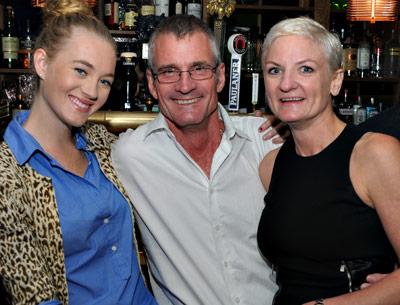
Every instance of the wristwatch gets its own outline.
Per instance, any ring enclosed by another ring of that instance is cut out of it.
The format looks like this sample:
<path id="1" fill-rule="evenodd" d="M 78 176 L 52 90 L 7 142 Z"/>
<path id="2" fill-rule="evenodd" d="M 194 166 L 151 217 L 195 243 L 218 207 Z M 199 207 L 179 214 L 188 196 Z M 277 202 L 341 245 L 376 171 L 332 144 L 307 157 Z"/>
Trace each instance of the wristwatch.
<path id="1" fill-rule="evenodd" d="M 324 305 L 324 299 L 321 298 L 316 300 L 315 301 L 314 305 Z"/>

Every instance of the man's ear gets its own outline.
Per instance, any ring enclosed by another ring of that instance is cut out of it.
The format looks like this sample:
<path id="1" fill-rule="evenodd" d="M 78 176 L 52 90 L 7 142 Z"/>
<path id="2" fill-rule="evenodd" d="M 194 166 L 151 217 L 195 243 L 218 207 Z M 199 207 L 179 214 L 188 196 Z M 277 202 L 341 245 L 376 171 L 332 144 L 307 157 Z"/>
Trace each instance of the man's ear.
<path id="1" fill-rule="evenodd" d="M 149 89 L 150 92 L 152 96 L 156 99 L 158 99 L 158 96 L 157 91 L 155 87 L 155 80 L 150 69 L 146 69 L 146 73 L 147 81 Z"/>
<path id="2" fill-rule="evenodd" d="M 44 79 L 46 78 L 47 67 L 48 63 L 48 58 L 47 54 L 45 50 L 41 48 L 38 49 L 34 51 L 33 60 L 34 69 L 39 78 L 43 80 Z"/>
<path id="3" fill-rule="evenodd" d="M 218 79 L 217 88 L 217 92 L 219 93 L 223 90 L 225 83 L 225 65 L 224 63 L 220 63 L 218 67 L 216 72 L 217 74 L 217 81 Z"/>

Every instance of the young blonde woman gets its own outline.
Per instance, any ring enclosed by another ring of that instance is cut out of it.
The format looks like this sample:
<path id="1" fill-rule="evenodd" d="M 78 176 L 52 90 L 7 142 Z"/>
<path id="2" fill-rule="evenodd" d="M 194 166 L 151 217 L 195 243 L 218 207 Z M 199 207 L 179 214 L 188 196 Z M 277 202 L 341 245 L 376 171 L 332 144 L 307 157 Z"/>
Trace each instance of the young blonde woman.
<path id="1" fill-rule="evenodd" d="M 110 161 L 110 146 L 115 137 L 107 132 L 104 127 L 86 123 L 88 117 L 100 108 L 106 101 L 113 81 L 116 61 L 116 50 L 114 42 L 107 29 L 93 14 L 83 1 L 65 1 L 47 1 L 43 28 L 36 42 L 33 65 L 38 85 L 31 110 L 15 117 L 6 129 L 0 155 L 0 276 L 12 304 L 127 304 L 156 304 L 152 296 L 146 288 L 139 268 L 135 248 L 132 206 L 116 176 Z"/>

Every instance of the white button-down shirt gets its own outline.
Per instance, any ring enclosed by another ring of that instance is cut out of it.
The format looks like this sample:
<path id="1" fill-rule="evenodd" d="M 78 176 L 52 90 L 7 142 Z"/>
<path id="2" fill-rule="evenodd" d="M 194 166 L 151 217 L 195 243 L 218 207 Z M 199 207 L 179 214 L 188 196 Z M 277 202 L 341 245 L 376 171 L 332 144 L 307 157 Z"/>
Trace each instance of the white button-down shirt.
<path id="1" fill-rule="evenodd" d="M 260 216 L 264 205 L 263 199 L 265 192 L 258 176 L 258 166 L 264 155 L 277 146 L 270 141 L 263 141 L 257 129 L 265 119 L 253 117 L 230 117 L 220 105 L 219 112 L 226 126 L 221 143 L 214 156 L 209 179 L 176 140 L 161 114 L 153 121 L 135 130 L 129 130 L 120 137 L 113 149 L 113 161 L 119 176 L 135 206 L 144 243 L 148 256 L 153 290 L 160 305 L 172 304 L 201 305 L 226 305 L 230 304 L 263 305 L 272 304 L 272 300 L 277 287 L 271 279 L 271 270 L 260 255 L 257 244 L 256 235 Z"/>

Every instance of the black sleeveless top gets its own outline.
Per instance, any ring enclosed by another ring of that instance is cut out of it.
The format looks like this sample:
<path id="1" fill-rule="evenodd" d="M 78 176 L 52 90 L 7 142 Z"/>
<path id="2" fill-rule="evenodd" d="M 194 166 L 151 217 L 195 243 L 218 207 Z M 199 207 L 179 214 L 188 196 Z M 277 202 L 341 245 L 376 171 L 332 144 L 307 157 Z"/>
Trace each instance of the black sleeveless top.
<path id="1" fill-rule="evenodd" d="M 258 230 L 258 244 L 263 255 L 273 264 L 277 271 L 277 279 L 280 289 L 276 295 L 274 304 L 296 305 L 313 300 L 343 294 L 349 291 L 349 283 L 343 261 L 365 258 L 377 258 L 386 265 L 374 270 L 384 272 L 392 271 L 396 260 L 395 254 L 385 234 L 375 210 L 364 204 L 356 194 L 349 177 L 349 163 L 353 147 L 362 135 L 361 131 L 352 126 L 346 126 L 342 133 L 326 148 L 315 156 L 303 157 L 296 154 L 294 140 L 290 139 L 281 147 L 275 162 L 269 190 L 265 198 L 266 205 L 262 214 Z"/>

